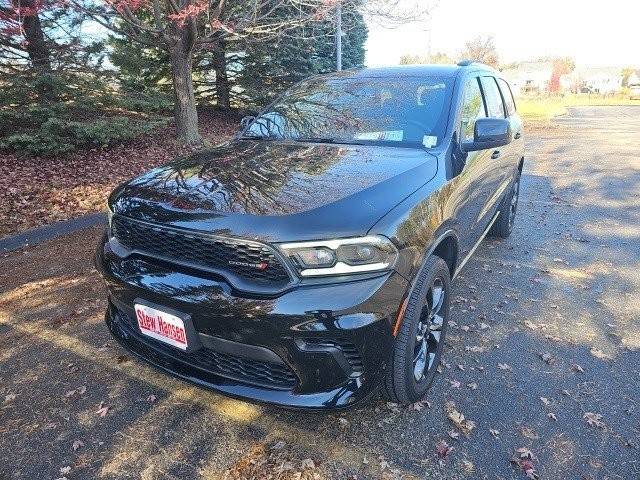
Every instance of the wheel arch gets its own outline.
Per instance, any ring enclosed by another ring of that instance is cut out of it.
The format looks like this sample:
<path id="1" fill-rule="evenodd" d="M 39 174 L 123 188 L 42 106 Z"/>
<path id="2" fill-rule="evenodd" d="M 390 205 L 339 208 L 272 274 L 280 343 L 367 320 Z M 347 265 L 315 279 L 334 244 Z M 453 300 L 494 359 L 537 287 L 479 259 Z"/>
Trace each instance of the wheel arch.
<path id="1" fill-rule="evenodd" d="M 452 279 L 458 263 L 459 253 L 459 245 L 458 238 L 452 232 L 439 240 L 431 252 L 432 255 L 436 255 L 444 260 L 448 267 L 450 272 L 451 277 Z"/>
<path id="2" fill-rule="evenodd" d="M 415 280 L 424 268 L 427 261 L 430 257 L 435 256 L 439 257 L 446 263 L 450 273 L 450 278 L 453 279 L 459 260 L 460 250 L 460 242 L 457 234 L 453 229 L 449 228 L 441 232 L 437 235 L 429 248 L 420 260 L 420 266 L 415 272 L 412 280 L 409 284 L 398 309 L 392 329 L 394 338 L 395 337 L 404 319 L 408 299 L 412 291 L 415 287 Z"/>
<path id="3" fill-rule="evenodd" d="M 421 263 L 424 264 L 429 257 L 429 256 L 434 255 L 443 259 L 449 268 L 451 277 L 452 279 L 459 261 L 460 251 L 460 241 L 458 236 L 454 229 L 450 228 L 447 228 L 435 235 L 434 234 L 435 239 L 423 257 Z"/>

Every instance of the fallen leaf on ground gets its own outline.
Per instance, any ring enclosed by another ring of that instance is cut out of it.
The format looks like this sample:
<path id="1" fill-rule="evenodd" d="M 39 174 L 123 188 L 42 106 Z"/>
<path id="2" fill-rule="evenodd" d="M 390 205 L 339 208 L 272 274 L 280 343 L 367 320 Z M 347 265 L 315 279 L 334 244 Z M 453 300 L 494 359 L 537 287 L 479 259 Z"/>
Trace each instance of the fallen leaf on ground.
<path id="1" fill-rule="evenodd" d="M 467 436 L 468 436 L 475 427 L 475 422 L 467 419 L 465 417 L 462 413 L 457 410 L 454 403 L 450 401 L 445 403 L 444 408 L 448 418 L 453 424 Z"/>
<path id="2" fill-rule="evenodd" d="M 554 413 L 550 412 L 547 415 L 551 420 L 556 421 L 557 421 L 557 417 Z"/>
<path id="3" fill-rule="evenodd" d="M 428 408 L 432 407 L 431 406 L 430 402 L 423 400 L 422 400 L 409 405 L 409 410 L 419 411 L 423 410 L 425 406 Z"/>
<path id="4" fill-rule="evenodd" d="M 539 356 L 543 361 L 549 365 L 552 365 L 556 362 L 555 357 L 554 357 L 549 353 L 541 353 L 543 352 L 539 353 Z"/>
<path id="5" fill-rule="evenodd" d="M 602 415 L 591 412 L 586 412 L 583 416 L 583 417 L 587 422 L 589 425 L 605 429 L 606 425 L 602 420 Z"/>
<path id="6" fill-rule="evenodd" d="M 400 409 L 398 404 L 396 403 L 391 402 L 387 402 L 386 405 L 388 409 L 394 413 L 400 413 Z"/>
<path id="7" fill-rule="evenodd" d="M 156 396 L 152 394 L 153 395 L 149 395 L 146 399 L 147 402 L 151 403 L 155 402 L 157 398 Z"/>
<path id="8" fill-rule="evenodd" d="M 446 441 L 442 440 L 441 440 L 437 443 L 436 448 L 436 452 L 439 458 L 444 459 L 446 459 L 450 453 L 454 450 L 454 448 L 448 445 Z"/>
<path id="9" fill-rule="evenodd" d="M 572 364 L 571 369 L 576 372 L 583 373 L 584 373 L 584 369 L 578 364 Z"/>
<path id="10" fill-rule="evenodd" d="M 541 402 L 546 406 L 548 406 L 552 403 L 548 398 L 544 397 L 540 397 Z"/>
<path id="11" fill-rule="evenodd" d="M 462 463 L 462 467 L 465 472 L 469 474 L 474 472 L 475 468 L 474 464 L 470 461 L 466 460 L 463 460 Z"/>
<path id="12" fill-rule="evenodd" d="M 81 448 L 85 445 L 81 440 L 76 440 L 72 443 L 72 447 L 73 451 L 76 451 Z"/>
<path id="13" fill-rule="evenodd" d="M 495 429 L 489 429 L 490 434 L 495 438 L 497 438 L 498 437 L 500 433 L 499 430 Z"/>
<path id="14" fill-rule="evenodd" d="M 520 431 L 522 436 L 529 439 L 538 439 L 539 435 L 530 427 L 526 426 L 521 426 Z"/>
<path id="15" fill-rule="evenodd" d="M 124 354 L 120 355 L 119 354 L 116 358 L 117 364 L 120 364 L 125 363 L 130 361 L 131 359 L 128 355 Z"/>
<path id="16" fill-rule="evenodd" d="M 468 382 L 467 387 L 472 390 L 476 390 L 478 388 L 478 384 L 474 382 L 473 383 L 469 383 Z"/>
<path id="17" fill-rule="evenodd" d="M 529 479 L 533 480 L 537 480 L 539 478 L 535 470 L 534 464 L 533 462 L 535 458 L 533 454 L 529 449 L 523 447 L 515 450 L 515 453 L 511 460 L 514 465 L 518 465 Z"/>
<path id="18" fill-rule="evenodd" d="M 7 394 L 5 397 L 4 402 L 7 403 L 12 401 L 16 399 L 17 395 L 15 394 Z"/>
<path id="19" fill-rule="evenodd" d="M 594 348 L 590 348 L 590 353 L 595 357 L 601 359 L 609 359 L 612 357 L 601 350 Z"/>
<path id="20" fill-rule="evenodd" d="M 477 346 L 473 345 L 475 346 L 465 347 L 466 352 L 467 351 L 469 351 L 475 353 L 481 353 L 485 352 L 486 349 L 480 346 Z"/>
<path id="21" fill-rule="evenodd" d="M 101 401 L 98 410 L 95 412 L 101 417 L 105 417 L 110 409 L 111 407 L 107 405 L 106 405 L 104 401 Z"/>
<path id="22" fill-rule="evenodd" d="M 315 469 L 316 467 L 315 463 L 312 459 L 308 458 L 301 461 L 301 468 L 304 469 Z"/>
<path id="23" fill-rule="evenodd" d="M 497 365 L 500 370 L 512 370 L 512 367 L 509 365 L 505 363 L 498 363 Z"/>
<path id="24" fill-rule="evenodd" d="M 350 423 L 346 418 L 342 417 L 340 417 L 339 419 L 338 417 L 338 422 L 339 422 L 341 426 L 345 427 L 349 426 L 349 422 Z"/>
<path id="25" fill-rule="evenodd" d="M 22 155 L 0 152 L 0 168 L 3 173 L 3 186 L 0 190 L 0 237 L 45 224 L 103 210 L 104 202 L 110 191 L 123 181 L 192 151 L 176 139 L 174 126 L 169 124 L 150 133 L 108 148 L 84 149 L 51 157 L 40 157 L 26 158 Z M 214 144 L 226 139 L 236 131 L 237 115 L 233 113 L 211 112 L 202 112 L 198 114 L 200 131 Z"/>

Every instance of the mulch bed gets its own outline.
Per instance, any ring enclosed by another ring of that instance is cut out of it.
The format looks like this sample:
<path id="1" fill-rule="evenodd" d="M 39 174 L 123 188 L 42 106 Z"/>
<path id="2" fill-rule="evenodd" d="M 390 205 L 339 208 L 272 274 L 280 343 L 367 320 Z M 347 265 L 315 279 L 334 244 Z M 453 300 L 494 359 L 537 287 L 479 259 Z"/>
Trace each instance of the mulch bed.
<path id="1" fill-rule="evenodd" d="M 0 154 L 0 238 L 39 226 L 103 210 L 106 199 L 111 190 L 120 183 L 149 169 L 166 163 L 179 155 L 189 153 L 190 150 L 176 141 L 174 126 L 168 126 L 124 144 L 104 149 L 92 149 L 56 157 L 21 157 L 14 154 Z M 239 117 L 236 113 L 209 110 L 199 112 L 200 132 L 208 143 L 215 144 L 226 140 L 237 130 Z"/>

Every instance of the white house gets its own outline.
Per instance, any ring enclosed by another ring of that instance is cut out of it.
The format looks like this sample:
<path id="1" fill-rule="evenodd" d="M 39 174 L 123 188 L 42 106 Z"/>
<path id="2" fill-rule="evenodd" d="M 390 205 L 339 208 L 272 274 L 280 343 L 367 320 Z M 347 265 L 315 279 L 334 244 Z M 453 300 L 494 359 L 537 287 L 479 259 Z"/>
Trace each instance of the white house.
<path id="1" fill-rule="evenodd" d="M 572 75 L 575 84 L 580 86 L 580 91 L 593 93 L 606 94 L 610 94 L 615 93 L 621 90 L 623 81 L 622 68 L 618 67 L 593 67 L 587 68 L 576 69 Z"/>
<path id="2" fill-rule="evenodd" d="M 553 70 L 553 62 L 523 62 L 512 68 L 507 68 L 502 72 L 511 85 L 514 94 L 518 95 L 542 93 L 548 90 Z"/>

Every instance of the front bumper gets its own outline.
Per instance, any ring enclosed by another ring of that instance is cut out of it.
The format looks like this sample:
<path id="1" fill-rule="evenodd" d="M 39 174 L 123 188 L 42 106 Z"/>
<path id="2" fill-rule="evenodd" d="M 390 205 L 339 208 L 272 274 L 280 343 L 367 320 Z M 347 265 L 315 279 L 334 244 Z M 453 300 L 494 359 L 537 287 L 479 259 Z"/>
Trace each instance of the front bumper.
<path id="1" fill-rule="evenodd" d="M 114 336 L 132 353 L 173 375 L 231 396 L 292 407 L 329 408 L 347 407 L 369 395 L 382 380 L 393 343 L 392 324 L 407 287 L 407 281 L 395 271 L 346 282 L 307 285 L 302 284 L 276 297 L 251 296 L 237 292 L 223 280 L 179 267 L 161 264 L 136 256 L 118 257 L 104 240 L 98 247 L 95 263 L 107 282 L 109 299 L 106 322 Z M 141 334 L 135 321 L 134 303 L 140 300 L 177 311 L 189 317 L 196 333 L 198 349 L 185 353 Z"/>

